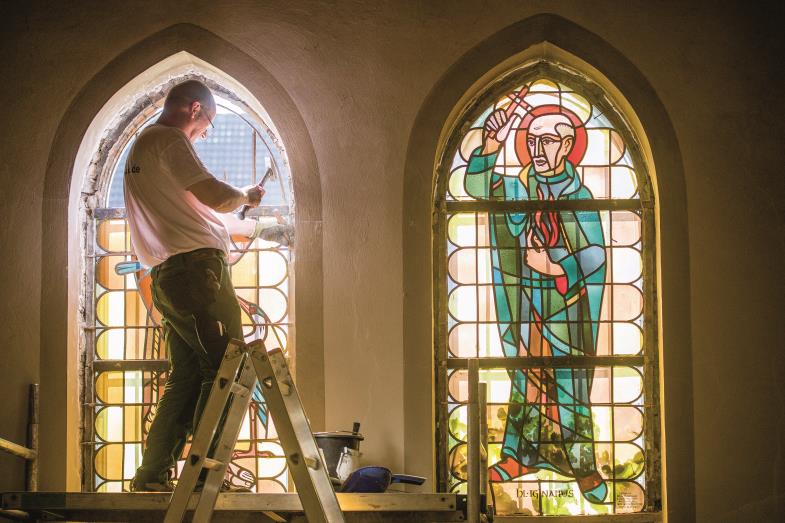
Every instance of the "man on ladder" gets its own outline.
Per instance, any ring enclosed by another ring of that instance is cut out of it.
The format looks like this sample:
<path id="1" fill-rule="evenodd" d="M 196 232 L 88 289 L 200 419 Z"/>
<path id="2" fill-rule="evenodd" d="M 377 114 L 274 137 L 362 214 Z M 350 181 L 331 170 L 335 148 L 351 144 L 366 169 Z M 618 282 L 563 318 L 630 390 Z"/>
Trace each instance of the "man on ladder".
<path id="1" fill-rule="evenodd" d="M 257 207 L 264 193 L 260 185 L 238 189 L 215 178 L 199 160 L 191 142 L 205 138 L 216 114 L 216 103 L 209 89 L 201 82 L 190 80 L 174 86 L 166 98 L 163 111 L 157 121 L 139 134 L 128 155 L 124 179 L 125 201 L 133 251 L 143 265 L 151 267 L 154 304 L 163 316 L 164 333 L 171 368 L 148 435 L 142 463 L 131 483 L 131 491 L 172 491 L 171 470 L 182 452 L 187 439 L 198 423 L 229 340 L 242 340 L 241 313 L 229 275 L 226 258 L 230 248 L 230 233 L 254 238 L 261 232 L 257 221 L 241 221 L 225 214 L 243 205 Z"/>

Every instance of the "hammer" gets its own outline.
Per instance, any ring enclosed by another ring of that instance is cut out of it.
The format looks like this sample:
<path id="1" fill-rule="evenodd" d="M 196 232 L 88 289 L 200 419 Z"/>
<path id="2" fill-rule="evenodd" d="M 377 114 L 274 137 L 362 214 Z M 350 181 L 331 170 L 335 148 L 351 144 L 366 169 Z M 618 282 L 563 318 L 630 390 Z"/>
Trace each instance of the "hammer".
<path id="1" fill-rule="evenodd" d="M 267 169 L 260 182 L 258 185 L 261 189 L 268 181 L 277 177 L 277 173 L 274 167 L 270 163 L 271 159 L 269 157 L 265 157 L 265 161 L 268 165 Z M 247 205 L 243 205 L 239 212 L 238 210 L 237 217 L 241 220 L 245 220 L 247 211 L 251 208 Z"/>

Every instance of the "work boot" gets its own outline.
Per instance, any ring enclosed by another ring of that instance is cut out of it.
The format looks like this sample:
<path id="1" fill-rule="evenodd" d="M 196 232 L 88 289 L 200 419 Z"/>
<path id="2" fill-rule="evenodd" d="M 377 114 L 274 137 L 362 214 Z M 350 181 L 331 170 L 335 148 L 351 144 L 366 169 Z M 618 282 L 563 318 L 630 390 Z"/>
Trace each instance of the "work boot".
<path id="1" fill-rule="evenodd" d="M 149 481 L 147 481 L 142 478 L 135 477 L 131 480 L 130 487 L 130 492 L 174 492 L 174 483 L 168 478 L 163 481 L 156 479 Z"/>
<path id="2" fill-rule="evenodd" d="M 252 492 L 249 488 L 240 486 L 233 485 L 229 480 L 225 479 L 222 482 L 219 492 L 224 493 L 250 493 Z M 199 492 L 203 490 L 204 484 L 204 480 L 200 479 L 197 483 L 194 489 L 195 492 Z"/>

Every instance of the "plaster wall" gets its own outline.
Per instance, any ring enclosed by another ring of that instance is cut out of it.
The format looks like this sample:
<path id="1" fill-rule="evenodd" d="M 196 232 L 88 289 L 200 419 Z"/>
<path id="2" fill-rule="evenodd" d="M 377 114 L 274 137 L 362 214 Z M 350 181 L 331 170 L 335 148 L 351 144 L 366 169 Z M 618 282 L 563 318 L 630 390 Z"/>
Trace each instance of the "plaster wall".
<path id="1" fill-rule="evenodd" d="M 0 291 L 0 313 L 6 329 L 0 375 L 0 397 L 4 398 L 0 436 L 19 442 L 24 440 L 27 383 L 41 380 L 44 443 L 43 489 L 64 489 L 70 472 L 65 440 L 75 444 L 60 397 L 71 384 L 58 377 L 72 361 L 64 338 L 59 351 L 49 348 L 67 328 L 67 311 L 45 318 L 51 282 L 67 279 L 66 266 L 43 272 L 51 252 L 66 252 L 69 240 L 42 216 L 67 215 L 68 198 L 53 197 L 45 185 L 51 149 L 64 117 L 92 79 L 119 55 L 151 35 L 177 23 L 195 23 L 240 50 L 266 70 L 290 98 L 312 141 L 315 160 L 309 182 L 318 184 L 321 194 L 322 273 L 322 297 L 323 375 L 299 376 L 320 383 L 309 394 L 324 395 L 323 428 L 339 429 L 363 422 L 365 458 L 399 470 L 430 475 L 431 463 L 415 459 L 432 440 L 405 437 L 405 433 L 428 434 L 429 427 L 412 427 L 404 411 L 404 386 L 417 387 L 414 351 L 430 352 L 431 346 L 405 347 L 406 293 L 418 292 L 404 281 L 405 263 L 430 264 L 426 254 L 407 249 L 404 174 L 418 115 L 433 89 L 455 63 L 484 40 L 517 21 L 545 12 L 559 15 L 590 31 L 625 56 L 648 82 L 667 113 L 681 152 L 684 195 L 658 194 L 686 201 L 687 213 L 661 234 L 685 237 L 685 306 L 666 314 L 689 319 L 681 348 L 693 366 L 665 370 L 693 394 L 684 407 L 665 413 L 688 424 L 694 435 L 694 492 L 682 492 L 673 521 L 723 521 L 776 520 L 785 513 L 785 328 L 780 303 L 785 291 L 781 260 L 785 257 L 785 184 L 777 166 L 782 156 L 782 77 L 772 61 L 783 48 L 777 27 L 783 12 L 748 9 L 740 3 L 692 2 L 412 2 L 340 2 L 154 2 L 150 1 L 10 4 L 3 4 L 0 105 L 3 109 L 0 174 Z M 22 489 L 23 467 L 17 458 L 0 454 L 0 490 Z M 89 99 L 81 101 L 98 109 L 107 100 Z M 430 180 L 431 171 L 406 174 Z M 678 473 L 692 475 L 690 463 Z M 299 323 L 298 337 L 310 327 Z M 654 149 L 661 138 L 649 135 Z M 76 116 L 90 122 L 94 114 Z"/>

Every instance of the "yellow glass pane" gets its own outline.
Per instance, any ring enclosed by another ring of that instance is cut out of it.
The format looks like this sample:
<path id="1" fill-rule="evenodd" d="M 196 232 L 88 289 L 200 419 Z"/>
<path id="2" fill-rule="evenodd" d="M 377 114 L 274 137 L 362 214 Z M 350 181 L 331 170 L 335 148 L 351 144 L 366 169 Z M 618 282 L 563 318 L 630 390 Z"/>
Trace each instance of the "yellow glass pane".
<path id="1" fill-rule="evenodd" d="M 584 124 L 587 123 L 592 113 L 592 107 L 586 98 L 574 92 L 561 92 L 561 102 L 562 106 L 576 114 Z"/>
<path id="2" fill-rule="evenodd" d="M 532 92 L 548 92 L 559 91 L 560 89 L 559 85 L 555 82 L 551 80 L 543 78 L 541 78 L 534 81 L 530 84 L 529 91 Z M 515 91 L 519 91 L 521 87 L 518 87 L 512 90 Z"/>
<path id="3" fill-rule="evenodd" d="M 123 359 L 125 355 L 124 329 L 113 328 L 105 330 L 99 334 L 96 340 L 96 353 L 99 359 Z"/>
<path id="4" fill-rule="evenodd" d="M 457 199 L 468 199 L 470 198 L 465 189 L 465 185 L 466 166 L 459 166 L 451 172 L 448 182 L 450 195 Z"/>
<path id="5" fill-rule="evenodd" d="M 126 256 L 105 256 L 98 259 L 96 266 L 96 282 L 104 288 L 110 290 L 123 289 L 124 281 L 125 277 L 116 274 L 115 269 L 116 264 L 126 260 Z"/>
<path id="6" fill-rule="evenodd" d="M 141 442 L 142 438 L 142 429 L 143 421 L 142 406 L 126 406 L 124 409 L 124 437 L 125 441 L 137 441 Z"/>
<path id="7" fill-rule="evenodd" d="M 125 296 L 123 291 L 112 291 L 106 292 L 99 296 L 96 305 L 96 317 L 99 322 L 107 326 L 120 327 L 125 325 Z"/>
<path id="8" fill-rule="evenodd" d="M 452 437 L 459 441 L 466 442 L 467 440 L 468 420 L 468 408 L 465 404 L 454 409 L 450 412 L 449 421 L 448 419 L 449 430 Z"/>
<path id="9" fill-rule="evenodd" d="M 124 219 L 110 219 L 99 222 L 96 233 L 96 242 L 102 249 L 108 252 L 125 252 L 130 250 L 130 236 L 126 231 L 126 223 Z"/>
<path id="10" fill-rule="evenodd" d="M 97 414 L 95 423 L 97 435 L 105 441 L 112 442 L 123 442 L 123 408 L 118 406 L 112 406 L 101 409 Z"/>
<path id="11" fill-rule="evenodd" d="M 118 481 L 123 479 L 123 468 L 124 452 L 123 445 L 118 443 L 113 443 L 101 447 L 96 453 L 95 458 L 95 471 L 101 478 L 109 480 L 116 480 Z"/>
<path id="12" fill-rule="evenodd" d="M 258 270 L 257 252 L 251 251 L 244 254 L 231 268 L 232 282 L 235 287 L 253 287 L 257 285 Z"/>
<path id="13" fill-rule="evenodd" d="M 461 443 L 452 448 L 449 455 L 449 467 L 451 474 L 460 480 L 466 480 L 468 467 L 467 452 L 467 444 Z"/>
<path id="14" fill-rule="evenodd" d="M 461 143 L 460 150 L 461 157 L 464 161 L 468 161 L 469 158 L 474 150 L 482 145 L 483 128 L 475 128 L 469 130 L 465 135 Z"/>
<path id="15" fill-rule="evenodd" d="M 96 490 L 98 492 L 112 492 L 116 493 L 123 492 L 124 490 L 122 481 L 113 481 L 109 482 L 104 482 L 100 484 Z"/>
<path id="16" fill-rule="evenodd" d="M 95 383 L 95 392 L 98 400 L 104 403 L 122 403 L 124 396 L 124 380 L 123 373 L 119 371 L 108 371 L 99 373 Z"/>
<path id="17" fill-rule="evenodd" d="M 451 216 L 448 222 L 448 237 L 451 242 L 458 246 L 475 246 L 477 243 L 477 228 L 475 214 L 466 214 L 462 213 Z"/>
<path id="18" fill-rule="evenodd" d="M 287 276 L 287 260 L 281 253 L 271 250 L 267 250 L 258 252 L 259 268 L 259 286 L 276 286 L 282 283 Z"/>

